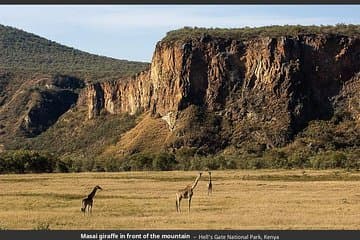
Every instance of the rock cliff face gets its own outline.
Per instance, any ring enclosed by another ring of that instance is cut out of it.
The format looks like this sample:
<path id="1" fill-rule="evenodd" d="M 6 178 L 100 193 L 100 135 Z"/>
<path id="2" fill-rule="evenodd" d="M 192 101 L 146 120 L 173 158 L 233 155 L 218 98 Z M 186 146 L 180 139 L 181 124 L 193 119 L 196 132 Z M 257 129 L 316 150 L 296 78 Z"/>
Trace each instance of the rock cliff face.
<path id="1" fill-rule="evenodd" d="M 31 95 L 31 102 L 28 107 L 29 109 L 24 116 L 20 125 L 20 128 L 24 134 L 28 137 L 33 137 L 38 135 L 43 132 L 56 122 L 59 117 L 64 113 L 70 109 L 72 105 L 76 103 L 78 95 L 74 92 L 70 90 L 60 89 L 53 90 L 39 91 L 34 91 Z"/>
<path id="2" fill-rule="evenodd" d="M 269 147 L 285 145 L 313 119 L 329 119 L 337 112 L 347 112 L 354 121 L 360 121 L 360 39 L 337 35 L 304 35 L 293 37 L 267 38 L 259 38 L 247 41 L 220 38 L 204 35 L 200 38 L 183 41 L 169 42 L 159 42 L 156 47 L 150 69 L 130 78 L 117 81 L 98 83 L 87 87 L 80 98 L 80 103 L 88 105 L 88 118 L 94 118 L 102 111 L 114 114 L 126 112 L 132 114 L 141 111 L 148 111 L 161 116 L 169 125 L 171 131 L 176 129 L 182 111 L 192 105 L 198 106 L 208 114 L 216 115 L 220 120 L 221 127 L 218 133 L 228 132 L 222 136 L 228 144 L 240 144 L 245 141 L 255 141 Z"/>
<path id="3" fill-rule="evenodd" d="M 60 116 L 76 105 L 78 97 L 78 92 L 86 85 L 83 81 L 75 77 L 63 75 L 52 75 L 40 74 L 30 77 L 25 74 L 3 73 L 0 77 L 2 83 L 0 87 L 0 143 L 6 138 L 15 139 L 14 136 L 34 137 L 45 131 L 57 121 Z"/>

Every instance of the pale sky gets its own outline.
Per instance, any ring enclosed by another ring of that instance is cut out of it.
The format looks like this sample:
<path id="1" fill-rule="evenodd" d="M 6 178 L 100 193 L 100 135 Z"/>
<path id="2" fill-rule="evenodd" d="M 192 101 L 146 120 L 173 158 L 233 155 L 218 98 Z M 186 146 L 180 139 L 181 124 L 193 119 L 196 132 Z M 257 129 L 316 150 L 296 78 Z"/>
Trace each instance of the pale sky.
<path id="1" fill-rule="evenodd" d="M 150 62 L 155 44 L 165 36 L 166 32 L 186 26 L 238 28 L 239 27 L 293 24 L 310 25 L 326 25 L 339 23 L 360 24 L 360 5 L 0 5 L 0 24 L 11 26 L 25 30 L 65 45 L 92 53 L 116 58 Z"/>

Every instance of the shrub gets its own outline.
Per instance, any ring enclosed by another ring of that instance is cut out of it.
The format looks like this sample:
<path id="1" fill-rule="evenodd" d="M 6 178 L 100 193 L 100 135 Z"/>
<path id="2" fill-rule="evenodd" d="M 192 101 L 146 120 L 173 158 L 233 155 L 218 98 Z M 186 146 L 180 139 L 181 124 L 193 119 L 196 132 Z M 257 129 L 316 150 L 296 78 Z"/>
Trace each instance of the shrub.
<path id="1" fill-rule="evenodd" d="M 68 173 L 69 171 L 69 166 L 63 161 L 60 160 L 56 162 L 55 172 L 64 173 Z"/>
<path id="2" fill-rule="evenodd" d="M 182 170 L 189 170 L 191 167 L 191 160 L 194 156 L 196 152 L 196 148 L 182 147 L 176 151 L 176 160 L 178 163 L 178 168 Z"/>
<path id="3" fill-rule="evenodd" d="M 288 166 L 294 168 L 304 168 L 311 167 L 310 158 L 310 153 L 305 151 L 295 151 L 289 156 L 288 157 Z"/>
<path id="4" fill-rule="evenodd" d="M 259 169 L 268 168 L 268 164 L 267 166 L 265 159 L 258 157 L 254 158 L 248 158 L 246 162 L 247 163 L 245 167 L 247 169 Z"/>
<path id="5" fill-rule="evenodd" d="M 177 162 L 174 155 L 173 154 L 165 153 L 160 153 L 154 157 L 152 164 L 153 170 L 159 170 L 164 171 L 169 170 L 173 170 Z"/>
<path id="6" fill-rule="evenodd" d="M 72 157 L 67 156 L 61 160 L 68 169 L 69 172 L 78 172 L 82 171 L 83 162 L 79 159 L 75 159 Z"/>
<path id="7" fill-rule="evenodd" d="M 202 170 L 203 168 L 203 161 L 204 159 L 200 157 L 196 156 L 196 157 L 191 158 L 190 162 L 190 166 L 189 170 Z"/>
<path id="8" fill-rule="evenodd" d="M 220 169 L 236 169 L 237 167 L 236 161 L 234 159 L 230 158 L 224 158 L 225 161 L 224 162 L 220 162 Z"/>
<path id="9" fill-rule="evenodd" d="M 99 172 L 103 172 L 107 171 L 104 169 L 106 169 L 105 167 L 105 163 L 102 161 L 95 160 L 94 163 L 94 167 L 93 165 L 92 171 Z"/>
<path id="10" fill-rule="evenodd" d="M 217 157 L 209 157 L 203 158 L 203 164 L 205 165 L 205 169 L 214 170 L 215 170 L 219 169 L 221 165 L 224 165 L 225 159 L 223 156 L 219 156 Z"/>
<path id="11" fill-rule="evenodd" d="M 287 168 L 291 167 L 287 158 L 287 156 L 285 152 L 276 149 L 272 149 L 267 151 L 266 151 L 264 155 L 263 156 L 265 162 L 268 162 L 270 168 Z"/>
<path id="12" fill-rule="evenodd" d="M 122 164 L 120 160 L 120 159 L 113 158 L 109 158 L 105 160 L 104 159 L 105 165 L 105 171 L 110 172 L 114 172 L 121 171 L 122 169 Z"/>
<path id="13" fill-rule="evenodd" d="M 1 173 L 32 173 L 53 172 L 56 166 L 58 159 L 51 155 L 47 154 L 42 154 L 38 152 L 26 150 L 18 150 L 14 151 L 8 151 L 1 154 L 0 158 L 2 162 L 0 166 Z"/>
<path id="14" fill-rule="evenodd" d="M 311 157 L 310 161 L 313 168 L 319 169 L 338 168 L 343 168 L 347 166 L 347 158 L 345 154 L 341 152 L 328 151 L 326 152 L 320 153 L 312 157 Z"/>
<path id="15" fill-rule="evenodd" d="M 131 156 L 130 157 L 128 161 L 129 161 L 129 167 L 133 170 L 137 171 L 142 170 L 151 170 L 152 168 L 152 156 L 148 154 L 138 153 Z"/>
<path id="16" fill-rule="evenodd" d="M 93 158 L 86 158 L 82 160 L 82 165 L 81 163 L 82 167 L 81 170 L 84 171 L 92 171 L 94 169 L 95 165 L 95 159 Z"/>

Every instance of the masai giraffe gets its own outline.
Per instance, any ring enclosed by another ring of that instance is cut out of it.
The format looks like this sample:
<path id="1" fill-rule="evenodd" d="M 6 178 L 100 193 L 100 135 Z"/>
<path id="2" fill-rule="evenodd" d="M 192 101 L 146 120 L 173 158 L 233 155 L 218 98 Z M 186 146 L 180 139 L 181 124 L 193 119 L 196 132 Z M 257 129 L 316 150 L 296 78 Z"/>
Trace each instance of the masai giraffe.
<path id="1" fill-rule="evenodd" d="M 196 187 L 198 182 L 201 177 L 202 173 L 200 172 L 198 176 L 195 180 L 193 184 L 191 185 L 186 186 L 184 189 L 179 190 L 176 194 L 176 206 L 177 212 L 181 212 L 180 205 L 181 200 L 183 199 L 187 199 L 188 201 L 188 210 L 190 213 L 191 200 L 193 195 L 193 191 L 195 187 Z"/>
<path id="2" fill-rule="evenodd" d="M 208 190 L 208 194 L 209 196 L 212 192 L 212 182 L 211 177 L 211 173 L 209 170 L 208 174 L 209 172 L 209 177 Z"/>
<path id="3" fill-rule="evenodd" d="M 95 195 L 97 190 L 102 190 L 102 189 L 99 185 L 95 186 L 91 193 L 87 196 L 89 197 L 83 199 L 82 202 L 82 206 L 81 211 L 84 212 L 84 216 L 87 208 L 87 212 L 90 213 L 92 212 L 93 200 L 93 199 Z"/>

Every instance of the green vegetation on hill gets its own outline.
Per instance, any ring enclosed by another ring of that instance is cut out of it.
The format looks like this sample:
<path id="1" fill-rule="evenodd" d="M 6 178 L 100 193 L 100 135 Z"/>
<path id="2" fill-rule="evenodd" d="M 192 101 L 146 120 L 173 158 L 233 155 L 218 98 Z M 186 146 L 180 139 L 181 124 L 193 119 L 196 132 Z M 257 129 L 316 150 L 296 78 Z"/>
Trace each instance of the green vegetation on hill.
<path id="1" fill-rule="evenodd" d="M 334 26 L 330 25 L 326 26 L 319 26 L 311 25 L 313 26 L 291 25 L 280 26 L 276 25 L 272 26 L 256 27 L 252 28 L 248 27 L 240 28 L 210 28 L 186 27 L 177 30 L 169 31 L 165 37 L 162 41 L 167 42 L 189 39 L 194 38 L 198 38 L 205 34 L 207 34 L 215 37 L 230 38 L 240 40 L 246 40 L 258 37 L 269 37 L 292 36 L 300 35 L 304 34 L 338 34 L 352 36 L 360 36 L 360 25 L 352 25 L 338 24 Z"/>
<path id="2" fill-rule="evenodd" d="M 148 63 L 120 60 L 96 55 L 88 53 L 68 47 L 27 32 L 11 27 L 0 25 L 0 68 L 12 71 L 32 71 L 47 73 L 59 72 L 63 74 L 70 74 L 79 73 L 86 76 L 96 75 L 98 77 L 102 77 L 109 76 L 114 77 L 131 75 L 143 70 L 148 67 Z"/>

